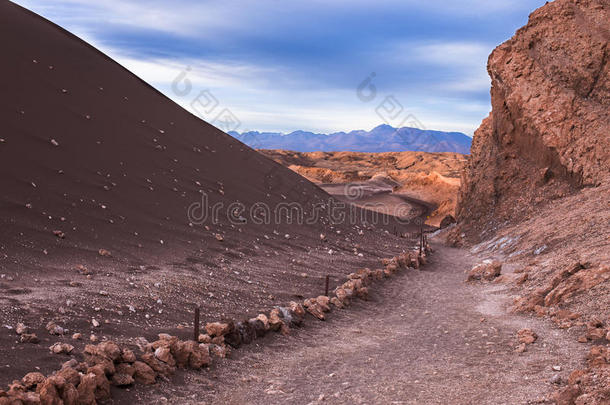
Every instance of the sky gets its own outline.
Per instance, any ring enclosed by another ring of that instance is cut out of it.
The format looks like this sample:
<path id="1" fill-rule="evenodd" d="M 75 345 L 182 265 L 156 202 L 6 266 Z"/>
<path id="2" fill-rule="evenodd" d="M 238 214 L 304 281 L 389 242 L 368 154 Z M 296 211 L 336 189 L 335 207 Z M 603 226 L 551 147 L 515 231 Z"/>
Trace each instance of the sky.
<path id="1" fill-rule="evenodd" d="M 326 133 L 362 129 L 369 130 L 378 125 L 411 126 L 447 131 L 459 131 L 471 135 L 491 109 L 489 93 L 490 82 L 486 69 L 487 57 L 495 47 L 511 37 L 518 28 L 526 24 L 529 13 L 544 4 L 545 0 L 464 0 L 460 1 L 422 0 L 293 0 L 221 1 L 198 0 L 106 0 L 99 2 L 88 0 L 19 0 L 15 2 L 47 18 L 95 46 L 187 109 L 224 130 L 289 132 L 299 130 Z"/>

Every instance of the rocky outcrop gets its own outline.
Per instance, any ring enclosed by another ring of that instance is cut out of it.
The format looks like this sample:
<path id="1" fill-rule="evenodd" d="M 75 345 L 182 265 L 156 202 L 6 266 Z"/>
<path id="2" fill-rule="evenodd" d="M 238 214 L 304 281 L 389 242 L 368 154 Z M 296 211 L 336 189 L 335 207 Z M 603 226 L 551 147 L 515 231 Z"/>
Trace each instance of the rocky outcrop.
<path id="1" fill-rule="evenodd" d="M 492 111 L 475 133 L 469 162 L 464 173 L 456 213 L 463 230 L 488 228 L 508 220 L 526 216 L 544 202 L 570 194 L 583 187 L 596 187 L 609 179 L 610 143 L 610 68 L 608 62 L 610 51 L 610 0 L 558 0 L 548 3 L 531 14 L 528 24 L 517 32 L 513 38 L 496 48 L 489 57 L 488 71 L 492 81 L 491 95 Z"/>

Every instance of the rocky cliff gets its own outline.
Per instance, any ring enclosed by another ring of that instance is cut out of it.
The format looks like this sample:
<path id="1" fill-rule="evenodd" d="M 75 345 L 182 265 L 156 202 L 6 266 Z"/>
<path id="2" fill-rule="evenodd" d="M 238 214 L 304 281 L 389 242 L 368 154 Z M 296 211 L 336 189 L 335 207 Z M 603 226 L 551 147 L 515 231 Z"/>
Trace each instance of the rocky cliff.
<path id="1" fill-rule="evenodd" d="M 495 49 L 488 59 L 488 71 L 492 81 L 491 95 L 492 111 L 475 133 L 470 158 L 463 177 L 457 210 L 458 217 L 463 229 L 493 229 L 505 221 L 526 218 L 549 201 L 572 194 L 585 187 L 596 187 L 609 179 L 610 145 L 610 69 L 608 63 L 610 48 L 610 0 L 557 0 L 542 7 L 531 14 L 527 25 L 516 32 L 515 36 Z"/>

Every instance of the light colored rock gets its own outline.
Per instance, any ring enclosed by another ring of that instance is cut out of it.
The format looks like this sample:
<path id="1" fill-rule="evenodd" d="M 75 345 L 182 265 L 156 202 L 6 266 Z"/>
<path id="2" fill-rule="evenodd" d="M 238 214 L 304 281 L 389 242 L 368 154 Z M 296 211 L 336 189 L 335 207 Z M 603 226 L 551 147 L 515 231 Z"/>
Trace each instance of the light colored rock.
<path id="1" fill-rule="evenodd" d="M 331 309 L 329 303 L 330 305 L 330 298 L 326 296 L 321 295 L 316 298 L 316 301 L 317 303 L 324 312 L 329 312 Z"/>
<path id="2" fill-rule="evenodd" d="M 270 330 L 277 331 L 281 330 L 283 324 L 284 325 L 285 324 L 281 316 L 281 311 L 278 307 L 274 308 L 270 311 L 269 320 Z"/>
<path id="3" fill-rule="evenodd" d="M 35 388 L 38 384 L 42 383 L 45 379 L 45 377 L 42 373 L 38 372 L 30 372 L 23 377 L 21 381 L 26 388 L 27 389 Z"/>
<path id="4" fill-rule="evenodd" d="M 212 339 L 209 335 L 205 334 L 199 334 L 198 338 L 198 342 L 201 343 L 207 344 L 211 343 Z"/>
<path id="5" fill-rule="evenodd" d="M 211 323 L 207 323 L 205 327 L 207 334 L 213 337 L 214 336 L 222 336 L 227 334 L 231 332 L 232 330 L 232 325 L 228 323 L 218 322 L 213 322 Z"/>
<path id="6" fill-rule="evenodd" d="M 467 281 L 482 280 L 487 281 L 491 281 L 500 275 L 501 273 L 502 264 L 498 261 L 492 260 L 484 260 L 484 261 L 474 266 L 468 273 Z"/>
<path id="7" fill-rule="evenodd" d="M 15 328 L 15 332 L 19 335 L 21 335 L 29 332 L 29 328 L 23 323 L 18 323 Z"/>
<path id="8" fill-rule="evenodd" d="M 74 346 L 71 345 L 66 343 L 56 342 L 58 343 L 56 343 L 49 347 L 50 351 L 55 354 L 69 354 L 74 350 Z"/>
<path id="9" fill-rule="evenodd" d="M 320 306 L 316 299 L 306 299 L 303 304 L 307 311 L 308 312 L 315 317 L 320 320 L 325 320 L 325 317 L 323 309 Z"/>
<path id="10" fill-rule="evenodd" d="M 20 342 L 23 343 L 29 343 L 36 344 L 40 342 L 40 341 L 36 334 L 32 333 L 31 334 L 25 333 L 23 333 L 20 337 Z"/>
<path id="11" fill-rule="evenodd" d="M 523 329 L 522 329 L 517 332 L 517 336 L 520 343 L 531 344 L 532 344 L 536 341 L 538 337 L 536 333 L 529 329 L 525 328 Z"/>
<path id="12" fill-rule="evenodd" d="M 47 323 L 46 328 L 46 329 L 50 334 L 55 335 L 64 335 L 67 331 L 68 330 L 58 325 L 55 322 L 51 321 Z"/>

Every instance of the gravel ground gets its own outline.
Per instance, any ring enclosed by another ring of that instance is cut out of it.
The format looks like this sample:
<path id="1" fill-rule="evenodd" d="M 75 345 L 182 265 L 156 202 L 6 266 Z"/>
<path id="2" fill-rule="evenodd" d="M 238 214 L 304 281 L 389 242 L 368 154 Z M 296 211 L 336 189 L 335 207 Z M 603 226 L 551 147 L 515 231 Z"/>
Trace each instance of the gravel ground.
<path id="1" fill-rule="evenodd" d="M 463 271 L 470 268 L 477 259 L 465 251 L 436 245 L 431 263 L 420 272 L 411 270 L 373 286 L 370 302 L 357 301 L 347 310 L 335 311 L 325 323 L 308 318 L 305 326 L 288 337 L 271 336 L 234 352 L 232 358 L 215 364 L 210 371 L 178 373 L 172 382 L 120 393 L 115 403 L 246 404 L 476 404 L 508 404 L 541 403 L 558 386 L 549 382 L 556 375 L 566 381 L 568 372 L 582 364 L 584 351 L 569 332 L 554 328 L 548 321 L 510 314 L 505 310 L 511 298 L 506 287 L 500 284 L 474 285 L 465 284 Z M 524 353 L 516 353 L 516 331 L 527 326 L 540 336 Z"/>

